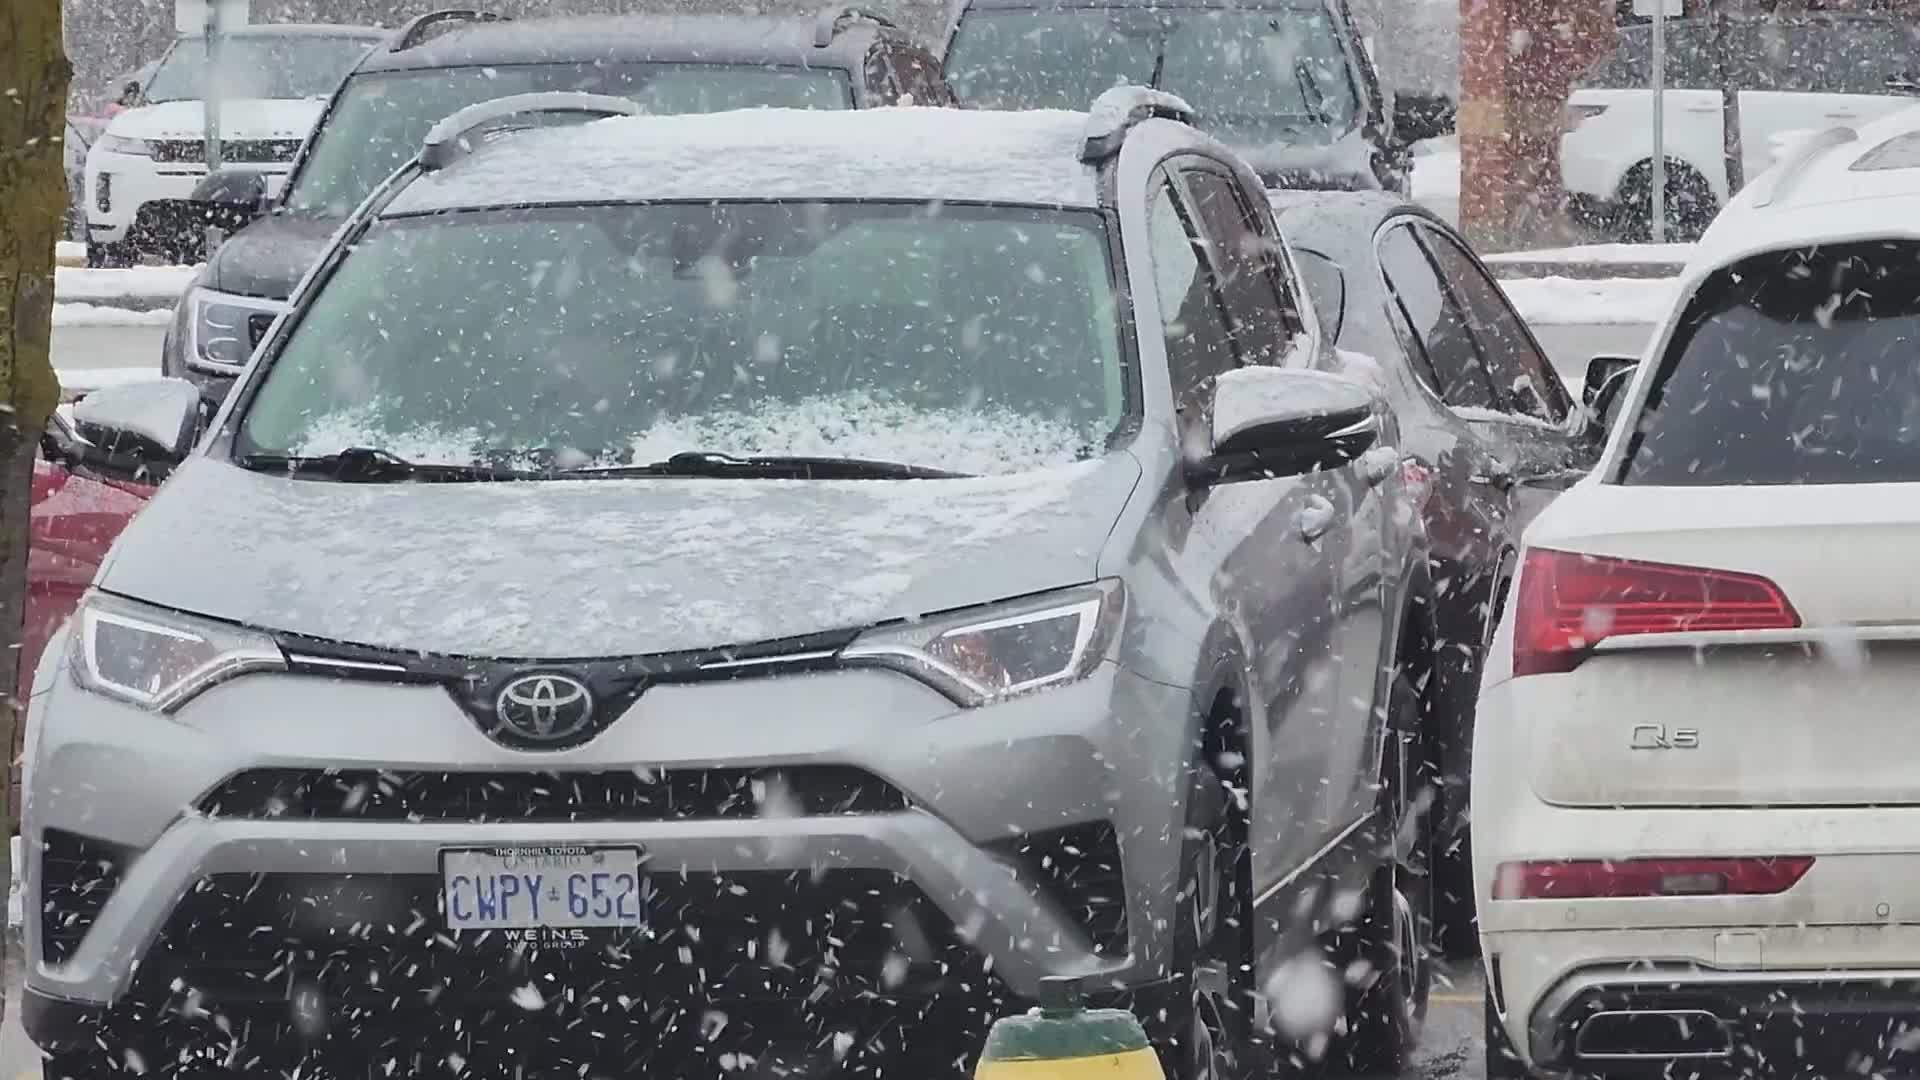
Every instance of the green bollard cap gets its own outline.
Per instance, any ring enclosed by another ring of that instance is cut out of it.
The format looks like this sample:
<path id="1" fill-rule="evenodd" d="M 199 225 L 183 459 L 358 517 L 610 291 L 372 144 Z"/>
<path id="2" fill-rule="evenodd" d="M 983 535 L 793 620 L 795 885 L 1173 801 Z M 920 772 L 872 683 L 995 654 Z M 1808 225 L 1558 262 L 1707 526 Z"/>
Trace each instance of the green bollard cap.
<path id="1" fill-rule="evenodd" d="M 1075 976 L 1043 977 L 1039 994 L 1040 1007 L 1026 1014 L 1002 1018 L 992 1027 L 982 1053 L 982 1061 L 1046 1060 L 1114 1055 L 1148 1048 L 1149 1044 L 1144 1030 L 1132 1013 L 1119 1009 L 1085 1009 L 1083 981 Z"/>

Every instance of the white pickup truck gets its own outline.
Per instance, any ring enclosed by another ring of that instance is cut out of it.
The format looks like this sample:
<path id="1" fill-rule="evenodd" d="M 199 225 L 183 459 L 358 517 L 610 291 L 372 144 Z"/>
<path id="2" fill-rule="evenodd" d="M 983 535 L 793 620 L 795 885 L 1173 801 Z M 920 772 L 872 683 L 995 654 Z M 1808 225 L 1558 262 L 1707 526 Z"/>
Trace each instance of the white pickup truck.
<path id="1" fill-rule="evenodd" d="M 1776 137 L 1792 131 L 1862 124 L 1914 102 L 1912 81 L 1920 71 L 1920 31 L 1912 24 L 1884 16 L 1823 14 L 1782 19 L 1729 22 L 1724 29 L 1727 75 L 1737 89 L 1744 178 L 1751 179 L 1770 165 Z M 1569 98 L 1562 148 L 1562 178 L 1575 207 L 1625 240 L 1645 240 L 1650 230 L 1653 95 L 1650 89 L 1650 26 L 1621 28 L 1615 49 L 1588 69 Z M 1731 195 L 1724 165 L 1721 84 L 1712 22 L 1685 18 L 1668 23 L 1665 103 L 1666 215 L 1668 239 L 1696 239 Z"/>

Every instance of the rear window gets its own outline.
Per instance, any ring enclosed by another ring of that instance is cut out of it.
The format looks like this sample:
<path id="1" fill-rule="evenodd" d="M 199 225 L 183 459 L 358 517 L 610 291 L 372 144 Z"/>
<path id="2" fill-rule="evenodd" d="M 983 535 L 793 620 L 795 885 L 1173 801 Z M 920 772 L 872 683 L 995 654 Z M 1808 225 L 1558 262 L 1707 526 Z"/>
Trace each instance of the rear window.
<path id="1" fill-rule="evenodd" d="M 1711 278 L 1692 300 L 1656 374 L 1620 475 L 1621 483 L 1676 486 L 1823 484 L 1920 481 L 1920 243 L 1889 241 L 1834 245 L 1762 255 L 1739 262 Z"/>

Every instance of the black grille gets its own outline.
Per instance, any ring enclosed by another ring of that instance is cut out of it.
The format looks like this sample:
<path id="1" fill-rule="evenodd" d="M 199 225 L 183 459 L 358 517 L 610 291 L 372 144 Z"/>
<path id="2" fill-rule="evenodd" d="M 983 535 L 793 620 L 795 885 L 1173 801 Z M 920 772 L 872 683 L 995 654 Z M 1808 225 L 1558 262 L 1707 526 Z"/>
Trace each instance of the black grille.
<path id="1" fill-rule="evenodd" d="M 889 813 L 908 809 L 909 801 L 898 789 L 859 769 L 834 766 L 801 766 L 783 769 L 727 768 L 593 772 L 450 772 L 270 769 L 237 773 L 199 801 L 200 810 L 215 817 L 327 820 L 505 822 L 655 821 Z"/>
<path id="2" fill-rule="evenodd" d="M 297 139 L 280 139 L 276 140 L 240 140 L 222 141 L 222 161 L 250 163 L 274 163 L 291 161 L 297 154 L 302 141 Z M 204 140 L 155 140 L 150 143 L 152 157 L 156 162 L 198 164 L 206 162 L 205 144 Z"/>
<path id="3" fill-rule="evenodd" d="M 128 849 L 56 829 L 45 829 L 42 835 L 39 891 L 42 957 L 49 964 L 63 964 L 76 950 L 119 883 L 130 856 Z"/>
<path id="4" fill-rule="evenodd" d="M 1119 844 L 1113 827 L 1104 822 L 1023 835 L 997 845 L 1017 862 L 1029 878 L 1058 903 L 1084 928 L 1095 952 L 1108 956 L 1125 955 L 1129 942 L 1126 895 Z"/>

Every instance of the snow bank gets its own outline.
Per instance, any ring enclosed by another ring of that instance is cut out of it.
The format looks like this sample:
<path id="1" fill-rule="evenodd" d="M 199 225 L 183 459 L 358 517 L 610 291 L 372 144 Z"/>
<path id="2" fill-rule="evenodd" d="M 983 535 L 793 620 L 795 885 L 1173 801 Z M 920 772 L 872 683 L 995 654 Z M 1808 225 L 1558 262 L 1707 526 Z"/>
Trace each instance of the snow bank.
<path id="1" fill-rule="evenodd" d="M 185 266 L 144 266 L 121 269 L 104 269 L 62 266 L 55 269 L 55 299 L 64 302 L 139 299 L 165 300 L 169 305 L 184 292 L 200 268 Z"/>
<path id="2" fill-rule="evenodd" d="M 52 321 L 54 326 L 165 326 L 173 317 L 172 305 L 143 310 L 86 303 L 55 303 L 52 314 Z"/>
<path id="3" fill-rule="evenodd" d="M 157 379 L 163 376 L 157 366 L 83 369 L 55 369 L 64 396 L 68 397 L 114 385 Z"/>
<path id="4" fill-rule="evenodd" d="M 1506 252 L 1484 255 L 1482 260 L 1491 266 L 1509 263 L 1576 263 L 1594 265 L 1660 264 L 1681 267 L 1693 256 L 1697 246 L 1691 243 L 1645 244 L 1604 243 L 1557 248 Z"/>
<path id="5" fill-rule="evenodd" d="M 1663 321 L 1675 297 L 1677 283 L 1672 279 L 1642 279 L 1630 278 L 1578 279 L 1557 276 L 1541 278 L 1505 279 L 1499 281 L 1521 315 L 1530 323 L 1560 324 L 1651 325 Z"/>
<path id="6" fill-rule="evenodd" d="M 1409 190 L 1414 201 L 1457 227 L 1459 218 L 1461 158 L 1457 150 L 1451 151 L 1438 150 L 1417 156 L 1413 159 Z"/>

